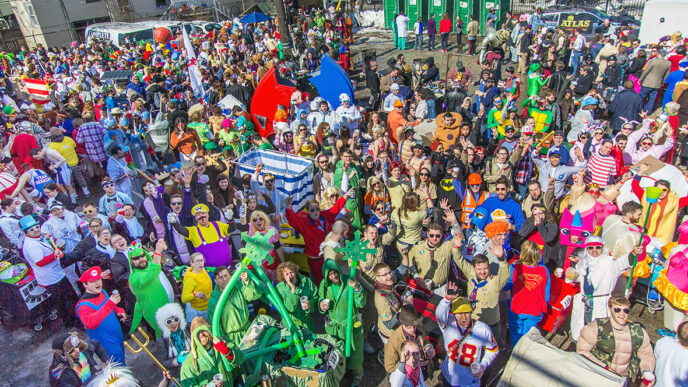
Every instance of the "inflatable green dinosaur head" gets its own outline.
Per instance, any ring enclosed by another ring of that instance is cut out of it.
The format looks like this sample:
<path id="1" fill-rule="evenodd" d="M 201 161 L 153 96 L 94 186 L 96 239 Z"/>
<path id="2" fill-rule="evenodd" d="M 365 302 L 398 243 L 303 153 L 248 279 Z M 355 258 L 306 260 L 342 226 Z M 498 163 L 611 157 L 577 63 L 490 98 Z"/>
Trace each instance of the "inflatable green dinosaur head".
<path id="1" fill-rule="evenodd" d="M 127 249 L 127 256 L 130 266 L 130 270 L 133 270 L 134 266 L 132 261 L 137 261 L 143 259 L 142 257 L 145 257 L 146 261 L 149 262 L 152 260 L 150 254 L 143 248 L 141 243 L 135 240 Z M 141 269 L 139 265 L 136 269 Z"/>

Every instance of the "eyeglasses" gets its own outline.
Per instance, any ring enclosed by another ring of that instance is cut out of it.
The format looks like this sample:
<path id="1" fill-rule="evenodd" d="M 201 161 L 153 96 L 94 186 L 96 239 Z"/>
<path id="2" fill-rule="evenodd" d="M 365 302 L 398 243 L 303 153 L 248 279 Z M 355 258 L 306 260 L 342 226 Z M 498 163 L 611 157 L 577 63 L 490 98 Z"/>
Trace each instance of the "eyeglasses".
<path id="1" fill-rule="evenodd" d="M 166 325 L 171 325 L 177 323 L 181 322 L 180 321 L 179 317 L 175 316 L 172 316 L 166 320 Z"/>
<path id="2" fill-rule="evenodd" d="M 428 234 L 428 237 L 431 238 L 441 238 L 442 236 L 442 234 Z"/>
<path id="3" fill-rule="evenodd" d="M 615 313 L 620 313 L 622 310 L 625 314 L 629 314 L 630 313 L 630 309 L 628 308 L 614 307 L 613 309 Z"/>
<path id="4" fill-rule="evenodd" d="M 384 208 L 382 207 L 378 207 L 380 208 L 376 208 L 375 211 L 378 212 L 384 211 Z"/>
<path id="5" fill-rule="evenodd" d="M 182 202 L 180 201 L 176 201 L 178 202 L 171 202 L 170 204 L 173 206 L 182 205 Z"/>

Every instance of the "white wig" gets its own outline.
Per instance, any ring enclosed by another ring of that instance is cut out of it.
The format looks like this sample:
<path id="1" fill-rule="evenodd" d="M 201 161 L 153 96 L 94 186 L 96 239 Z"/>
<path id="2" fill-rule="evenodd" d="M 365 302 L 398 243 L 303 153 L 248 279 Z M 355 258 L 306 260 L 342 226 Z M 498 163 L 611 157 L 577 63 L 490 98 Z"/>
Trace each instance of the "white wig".
<path id="1" fill-rule="evenodd" d="M 120 363 L 115 362 L 111 362 L 105 366 L 102 371 L 92 378 L 90 384 L 89 382 L 88 387 L 140 387 L 138 380 L 134 378 L 131 372 L 127 367 L 123 367 Z"/>

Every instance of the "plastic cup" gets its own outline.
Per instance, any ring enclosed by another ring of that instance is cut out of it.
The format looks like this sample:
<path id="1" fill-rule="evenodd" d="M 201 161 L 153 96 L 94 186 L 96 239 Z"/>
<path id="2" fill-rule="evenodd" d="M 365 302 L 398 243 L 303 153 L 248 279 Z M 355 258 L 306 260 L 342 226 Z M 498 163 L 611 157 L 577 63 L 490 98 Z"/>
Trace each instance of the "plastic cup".
<path id="1" fill-rule="evenodd" d="M 432 290 L 432 287 L 433 283 L 431 279 L 425 279 L 424 282 L 425 287 L 430 290 Z"/>
<path id="2" fill-rule="evenodd" d="M 322 302 L 324 302 L 326 310 L 329 310 L 330 306 L 330 300 L 328 299 L 323 299 Z"/>
<path id="3" fill-rule="evenodd" d="M 642 382 L 643 386 L 648 386 L 653 382 L 655 381 L 655 375 L 651 372 L 647 370 L 646 370 L 642 372 Z"/>
<path id="4" fill-rule="evenodd" d="M 303 310 L 309 310 L 310 308 L 310 302 L 308 297 L 306 296 L 301 296 L 300 299 L 301 306 Z"/>
<path id="5" fill-rule="evenodd" d="M 119 293 L 119 291 L 115 289 L 115 290 L 112 291 L 112 295 L 118 295 Z"/>
<path id="6" fill-rule="evenodd" d="M 479 363 L 475 362 L 470 365 L 471 371 L 474 376 L 479 372 L 481 367 Z"/>
<path id="7" fill-rule="evenodd" d="M 424 353 L 425 353 L 428 358 L 431 358 L 435 356 L 435 350 L 432 344 L 426 344 L 423 348 Z"/>
<path id="8" fill-rule="evenodd" d="M 561 268 L 556 268 L 554 272 L 555 276 L 561 278 L 563 274 L 563 269 Z"/>

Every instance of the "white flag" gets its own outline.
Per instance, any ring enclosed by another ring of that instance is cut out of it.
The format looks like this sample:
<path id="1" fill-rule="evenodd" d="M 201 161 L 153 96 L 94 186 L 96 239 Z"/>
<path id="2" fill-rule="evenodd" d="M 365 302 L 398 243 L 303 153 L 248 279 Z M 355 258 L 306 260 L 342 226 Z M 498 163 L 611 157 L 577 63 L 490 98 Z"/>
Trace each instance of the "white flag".
<path id="1" fill-rule="evenodd" d="M 181 29 L 182 29 L 184 45 L 186 51 L 187 63 L 187 67 L 189 74 L 189 79 L 193 90 L 195 95 L 199 97 L 202 97 L 204 93 L 202 84 L 200 71 L 198 69 L 196 56 L 192 45 L 183 24 L 182 23 Z"/>

